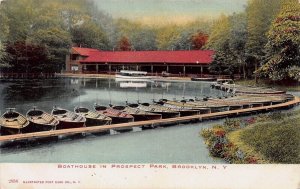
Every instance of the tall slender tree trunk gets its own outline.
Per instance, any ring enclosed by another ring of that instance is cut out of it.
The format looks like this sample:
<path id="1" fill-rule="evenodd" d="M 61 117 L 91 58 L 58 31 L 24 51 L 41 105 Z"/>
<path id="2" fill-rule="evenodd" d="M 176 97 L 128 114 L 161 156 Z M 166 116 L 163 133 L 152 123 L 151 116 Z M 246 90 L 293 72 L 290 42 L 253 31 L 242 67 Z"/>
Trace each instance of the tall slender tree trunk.
<path id="1" fill-rule="evenodd" d="M 257 85 L 258 84 L 258 80 L 256 70 L 257 72 L 258 62 L 256 58 L 255 63 L 255 75 L 254 73 L 255 77 L 255 84 Z"/>
<path id="2" fill-rule="evenodd" d="M 246 79 L 246 71 L 245 64 L 244 62 L 242 66 L 243 72 L 243 78 Z"/>

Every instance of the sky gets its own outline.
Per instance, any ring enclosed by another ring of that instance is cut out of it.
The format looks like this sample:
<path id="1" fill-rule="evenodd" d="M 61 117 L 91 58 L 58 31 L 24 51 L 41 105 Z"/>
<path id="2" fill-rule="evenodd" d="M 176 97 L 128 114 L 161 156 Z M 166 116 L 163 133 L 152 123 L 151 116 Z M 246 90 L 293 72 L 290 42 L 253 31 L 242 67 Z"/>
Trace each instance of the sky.
<path id="1" fill-rule="evenodd" d="M 221 14 L 230 14 L 234 12 L 239 12 L 243 11 L 248 0 L 95 0 L 95 1 L 100 9 L 103 10 L 111 15 L 115 18 L 127 18 L 131 20 L 138 21 L 153 22 L 160 21 L 181 22 L 192 21 L 197 18 L 215 18 Z"/>

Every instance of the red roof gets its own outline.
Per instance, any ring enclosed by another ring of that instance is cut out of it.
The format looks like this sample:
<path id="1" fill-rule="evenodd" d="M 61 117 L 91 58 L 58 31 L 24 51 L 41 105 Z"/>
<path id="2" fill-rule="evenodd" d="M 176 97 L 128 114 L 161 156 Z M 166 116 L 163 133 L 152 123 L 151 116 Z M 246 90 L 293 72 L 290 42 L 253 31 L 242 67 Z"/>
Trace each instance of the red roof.
<path id="1" fill-rule="evenodd" d="M 82 63 L 107 63 L 105 62 L 112 63 L 171 63 L 198 64 L 196 63 L 203 64 L 208 64 L 212 62 L 212 57 L 215 51 L 207 50 L 200 50 L 182 51 L 184 50 L 176 51 L 100 51 L 95 49 L 75 48 L 76 52 L 81 52 L 83 56 L 88 56 L 85 59 L 80 61 Z"/>
<path id="2" fill-rule="evenodd" d="M 95 52 L 100 52 L 99 50 L 90 48 L 82 48 L 78 47 L 74 47 L 72 48 L 73 52 L 75 51 L 77 53 L 82 56 L 90 56 L 90 53 Z"/>

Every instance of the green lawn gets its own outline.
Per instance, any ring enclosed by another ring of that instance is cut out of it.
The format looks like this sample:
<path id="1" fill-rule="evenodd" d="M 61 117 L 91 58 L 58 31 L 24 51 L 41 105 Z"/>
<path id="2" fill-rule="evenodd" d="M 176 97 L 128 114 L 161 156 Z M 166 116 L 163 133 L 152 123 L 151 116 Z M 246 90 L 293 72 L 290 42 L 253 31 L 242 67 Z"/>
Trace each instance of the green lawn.
<path id="1" fill-rule="evenodd" d="M 275 112 L 270 114 L 262 114 L 252 118 L 240 119 L 227 119 L 223 125 L 216 125 L 209 129 L 203 129 L 200 134 L 203 136 L 212 156 L 222 158 L 230 163 L 277 163 L 300 164 L 300 110 L 297 111 L 293 111 L 286 113 Z"/>
<path id="2" fill-rule="evenodd" d="M 294 163 L 292 164 L 300 163 L 300 111 L 296 111 L 291 113 L 274 113 L 270 115 L 267 119 L 262 121 L 258 121 L 254 124 L 242 129 L 229 133 L 228 139 L 236 145 L 241 149 L 247 153 L 252 154 L 260 159 L 264 159 L 266 162 L 283 163 Z"/>

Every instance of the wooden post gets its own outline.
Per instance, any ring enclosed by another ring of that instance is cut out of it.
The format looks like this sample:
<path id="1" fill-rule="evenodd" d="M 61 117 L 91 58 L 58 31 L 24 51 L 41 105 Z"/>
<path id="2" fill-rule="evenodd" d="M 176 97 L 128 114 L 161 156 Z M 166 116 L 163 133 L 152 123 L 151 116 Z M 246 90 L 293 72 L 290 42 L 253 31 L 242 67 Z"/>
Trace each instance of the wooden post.
<path id="1" fill-rule="evenodd" d="M 154 68 L 153 70 L 153 65 L 151 65 L 151 73 L 153 76 L 153 72 Z"/>
<path id="2" fill-rule="evenodd" d="M 201 77 L 202 79 L 203 70 L 203 66 L 201 64 Z"/>

